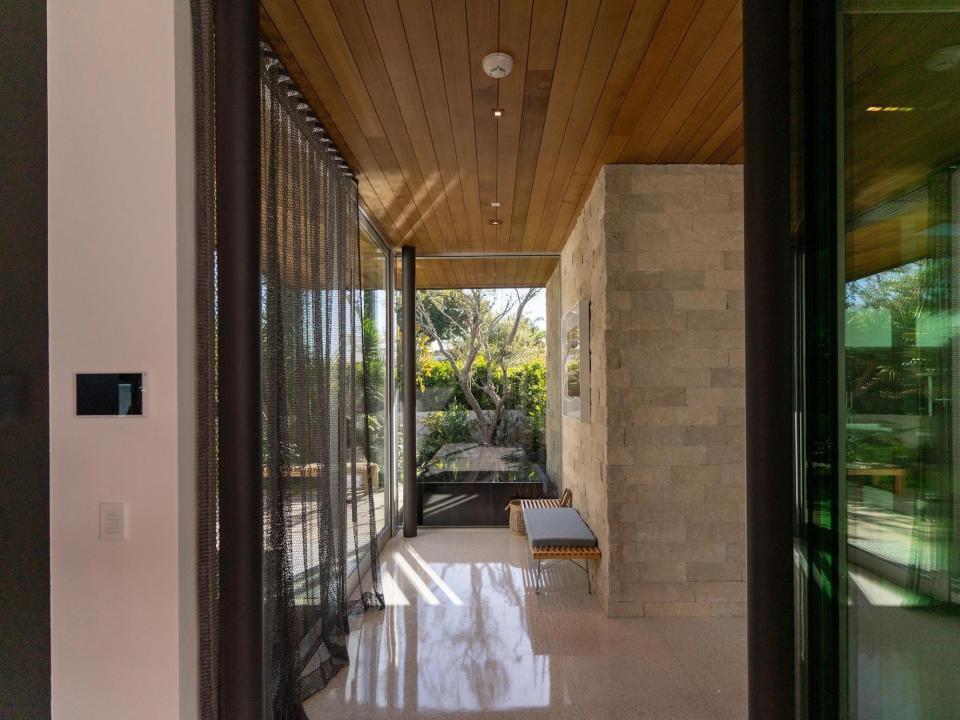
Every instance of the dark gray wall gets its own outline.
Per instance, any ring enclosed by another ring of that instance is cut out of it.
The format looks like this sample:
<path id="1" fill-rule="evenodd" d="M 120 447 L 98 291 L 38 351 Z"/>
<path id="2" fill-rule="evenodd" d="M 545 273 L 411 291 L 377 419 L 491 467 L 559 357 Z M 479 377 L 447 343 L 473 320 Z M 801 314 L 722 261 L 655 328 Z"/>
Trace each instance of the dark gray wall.
<path id="1" fill-rule="evenodd" d="M 0 140 L 0 717 L 21 719 L 50 718 L 49 519 L 48 327 L 47 310 L 47 170 L 46 3 L 35 0 L 3 0 L 0 12 Z"/>

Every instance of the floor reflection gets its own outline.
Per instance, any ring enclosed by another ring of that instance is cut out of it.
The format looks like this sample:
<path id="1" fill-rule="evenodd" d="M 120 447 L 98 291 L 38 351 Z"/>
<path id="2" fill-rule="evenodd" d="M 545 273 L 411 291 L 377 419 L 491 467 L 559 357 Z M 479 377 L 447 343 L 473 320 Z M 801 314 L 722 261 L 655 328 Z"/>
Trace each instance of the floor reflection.
<path id="1" fill-rule="evenodd" d="M 620 620 L 607 618 L 598 608 L 596 597 L 587 594 L 583 572 L 565 562 L 544 570 L 544 592 L 535 596 L 525 541 L 502 529 L 427 529 L 413 540 L 393 539 L 383 556 L 383 576 L 388 608 L 359 618 L 349 639 L 353 663 L 305 705 L 310 719 L 347 718 L 604 718 L 713 719 L 744 718 L 745 624 L 740 618 L 677 618 Z"/>

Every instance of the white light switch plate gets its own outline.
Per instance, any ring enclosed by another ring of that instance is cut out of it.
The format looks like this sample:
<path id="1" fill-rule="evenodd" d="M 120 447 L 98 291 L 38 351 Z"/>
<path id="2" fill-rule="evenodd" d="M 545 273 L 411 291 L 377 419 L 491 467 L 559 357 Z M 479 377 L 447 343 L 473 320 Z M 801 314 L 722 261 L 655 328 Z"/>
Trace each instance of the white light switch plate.
<path id="1" fill-rule="evenodd" d="M 101 541 L 114 542 L 120 542 L 124 540 L 126 535 L 125 508 L 125 503 L 121 502 L 101 502 L 99 506 L 99 538 Z"/>

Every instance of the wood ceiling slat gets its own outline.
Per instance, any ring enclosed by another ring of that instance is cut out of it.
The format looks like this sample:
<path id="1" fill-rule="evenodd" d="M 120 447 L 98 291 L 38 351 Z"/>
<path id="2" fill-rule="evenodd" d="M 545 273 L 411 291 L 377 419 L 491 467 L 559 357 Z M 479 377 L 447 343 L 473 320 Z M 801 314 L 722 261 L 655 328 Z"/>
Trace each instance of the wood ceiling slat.
<path id="1" fill-rule="evenodd" d="M 741 45 L 728 61 L 710 87 L 683 123 L 681 127 L 658 157 L 658 162 L 665 162 L 679 157 L 682 150 L 689 141 L 704 127 L 705 123 L 719 112 L 725 117 L 735 106 L 742 95 L 743 54 Z M 726 110 L 719 109 L 727 97 L 731 97 L 733 101 Z"/>
<path id="2" fill-rule="evenodd" d="M 449 108 L 431 0 L 410 0 L 400 3 L 404 31 L 408 37 L 408 45 L 431 137 L 439 166 L 438 170 L 440 174 L 453 221 L 457 248 L 468 249 L 472 246 L 479 247 L 479 224 L 469 223 Z"/>
<path id="3" fill-rule="evenodd" d="M 539 232 L 534 242 L 537 247 L 545 242 L 553 228 L 578 154 L 595 115 L 617 55 L 635 4 L 632 0 L 605 0 L 599 10 L 578 85 L 564 132 L 557 158 L 552 171 Z"/>
<path id="4" fill-rule="evenodd" d="M 460 172 L 460 179 L 471 240 L 469 249 L 478 250 L 482 248 L 484 227 L 480 204 L 479 177 L 477 167 L 477 154 L 466 12 L 464 4 L 434 0 L 433 7 L 449 113 Z"/>
<path id="5" fill-rule="evenodd" d="M 743 106 L 742 101 L 731 114 L 692 157 L 691 161 L 695 164 L 707 163 L 713 153 L 731 138 L 735 136 L 738 128 L 742 137 Z"/>
<path id="6" fill-rule="evenodd" d="M 743 146 L 743 132 L 742 111 L 741 114 L 741 122 L 731 133 L 704 161 L 707 164 L 720 164 L 726 162 L 730 156 Z"/>
<path id="7" fill-rule="evenodd" d="M 562 142 L 563 134 L 573 105 L 600 5 L 599 0 L 578 0 L 567 4 L 544 128 L 541 140 L 522 243 L 522 250 L 534 247 L 546 201 L 546 197 Z"/>
<path id="8" fill-rule="evenodd" d="M 469 57 L 477 154 L 477 169 L 481 215 L 484 220 L 482 226 L 483 249 L 492 250 L 496 247 L 497 228 L 489 224 L 489 220 L 494 218 L 494 212 L 490 205 L 496 198 L 497 168 L 497 121 L 492 112 L 498 101 L 498 83 L 481 69 L 481 60 L 486 54 L 497 51 L 499 44 L 499 3 L 495 0 L 473 0 L 467 4 L 467 18 Z"/>
<path id="9" fill-rule="evenodd" d="M 528 64 L 524 87 L 521 128 L 519 141 L 516 178 L 511 206 L 511 224 L 506 246 L 508 250 L 515 251 L 521 248 L 523 236 L 552 83 L 564 12 L 564 0 L 537 0 L 533 8 Z"/>
<path id="10" fill-rule="evenodd" d="M 676 153 L 677 161 L 687 163 L 693 162 L 693 158 L 706 140 L 710 138 L 731 115 L 742 101 L 742 75 L 727 92 L 715 108 L 710 112 L 697 129 L 689 138 L 682 148 Z"/>
<path id="11" fill-rule="evenodd" d="M 495 227 L 496 241 L 495 247 L 500 248 L 508 245 L 512 230 L 513 203 L 519 154 L 522 114 L 524 103 L 528 53 L 531 31 L 533 0 L 514 0 L 508 3 L 501 3 L 499 18 L 499 50 L 509 53 L 514 59 L 514 66 L 510 75 L 498 82 L 498 94 L 497 107 L 508 109 L 497 123 L 497 161 L 496 200 L 502 204 L 494 213 L 501 220 L 501 225 Z"/>
<path id="12" fill-rule="evenodd" d="M 650 132 L 657 127 L 659 120 L 675 103 L 704 57 L 723 24 L 736 6 L 735 0 L 705 0 L 682 40 L 670 64 L 662 75 L 649 103 L 639 117 L 631 135 L 619 158 L 621 162 L 645 162 L 642 151 Z"/>
<path id="13" fill-rule="evenodd" d="M 572 170 L 557 171 L 569 176 L 549 240 L 541 245 L 550 250 L 560 249 L 568 234 L 568 229 L 579 208 L 578 201 L 585 188 L 592 183 L 594 178 L 591 174 L 614 122 L 621 108 L 628 89 L 647 50 L 668 0 L 658 0 L 648 3 L 636 3 L 620 43 L 615 60 L 608 76 L 588 130 L 576 156 L 576 163 Z"/>
<path id="14" fill-rule="evenodd" d="M 604 142 L 600 153 L 589 172 L 585 173 L 586 179 L 575 202 L 568 200 L 564 215 L 569 217 L 562 239 L 552 241 L 562 243 L 575 222 L 576 210 L 582 207 L 593 186 L 592 179 L 596 177 L 601 167 L 606 164 L 621 162 L 621 153 L 657 87 L 659 80 L 669 67 L 670 63 L 701 6 L 703 0 L 670 0 L 666 5 L 625 98 Z M 555 250 L 557 245 L 548 245 L 546 249 Z M 528 249 L 535 249 L 532 243 Z"/>
<path id="15" fill-rule="evenodd" d="M 421 252 L 559 250 L 603 164 L 636 160 L 664 163 L 702 161 L 723 163 L 742 162 L 741 0 L 262 0 L 270 39 L 358 175 L 360 198 L 393 244 L 414 243 Z M 458 284 L 545 282 L 552 270 L 549 258 L 466 259 L 429 270 L 439 282 Z M 499 83 L 484 74 L 479 60 L 497 49 L 514 56 L 514 72 Z M 856 52 L 872 65 L 884 55 L 860 37 Z M 887 29 L 864 28 L 874 38 L 885 37 Z M 499 123 L 491 113 L 498 105 L 506 111 Z M 488 225 L 495 212 L 502 224 Z"/>
<path id="16" fill-rule="evenodd" d="M 699 63 L 688 79 L 678 96 L 663 115 L 657 128 L 644 139 L 638 138 L 643 143 L 638 155 L 641 162 L 657 162 L 672 138 L 679 134 L 686 120 L 691 117 L 698 103 L 715 83 L 729 62 L 740 51 L 742 32 L 742 6 L 740 2 L 736 2 Z M 627 152 L 630 152 L 631 143 L 627 144 Z"/>
<path id="17" fill-rule="evenodd" d="M 413 64 L 401 14 L 396 0 L 366 0 L 367 16 L 373 28 L 407 135 L 411 143 L 433 210 L 436 214 L 446 246 L 459 248 L 462 234 L 458 233 L 448 201 L 444 180 L 440 172 L 431 131 Z M 428 42 L 435 39 L 435 35 L 426 38 L 410 37 L 411 41 Z"/>
<path id="18" fill-rule="evenodd" d="M 410 211 L 412 195 L 410 186 L 404 182 L 397 169 L 397 159 L 377 141 L 383 133 L 375 113 L 371 114 L 369 99 L 363 86 L 356 87 L 356 83 L 343 82 L 342 77 L 351 77 L 349 56 L 330 50 L 345 43 L 335 20 L 331 20 L 324 10 L 329 10 L 329 3 L 323 2 L 309 5 L 310 11 L 319 14 L 319 26 L 323 32 L 318 37 L 295 0 L 272 0 L 268 5 L 281 14 L 283 26 L 301 35 L 305 34 L 309 36 L 300 38 L 299 44 L 303 47 L 316 49 L 309 57 L 315 61 L 315 70 L 323 75 L 322 82 L 325 94 L 341 95 L 346 106 L 330 111 L 336 123 L 343 116 L 348 124 L 352 117 L 359 126 L 360 134 L 364 137 L 394 196 L 394 203 L 385 203 L 399 227 L 409 226 L 410 235 L 415 231 L 418 218 L 413 217 Z M 321 46 L 327 48 L 329 54 L 320 51 Z"/>
<path id="19" fill-rule="evenodd" d="M 301 90 L 306 90 L 309 96 L 322 97 L 313 108 L 359 176 L 367 177 L 378 202 L 369 205 L 375 210 L 378 204 L 387 212 L 377 216 L 381 226 L 388 230 L 391 225 L 395 227 L 398 236 L 406 237 L 413 232 L 414 225 L 411 219 L 405 219 L 399 211 L 407 196 L 396 194 L 384 175 L 330 69 L 316 47 L 315 39 L 308 29 L 294 4 L 289 0 L 267 0 L 261 6 L 261 27 L 290 72 L 302 71 L 302 75 L 295 78 Z M 361 195 L 371 200 L 366 182 L 361 189 Z M 284 32 L 280 32 L 277 22 L 283 24 Z M 339 123 L 333 119 L 333 114 L 340 118 Z"/>
<path id="20" fill-rule="evenodd" d="M 358 104 L 371 103 L 381 125 L 381 133 L 366 136 L 382 165 L 395 184 L 405 183 L 414 202 L 404 210 L 412 214 L 418 211 L 424 232 L 419 233 L 418 242 L 432 250 L 443 246 L 445 240 L 430 191 L 434 189 L 425 183 L 417 157 L 406 129 L 374 31 L 367 14 L 354 0 L 333 0 L 332 7 L 328 0 L 299 0 L 308 24 L 320 41 L 321 51 L 329 58 L 334 57 L 339 63 L 344 55 L 333 50 L 334 46 L 345 44 L 350 56 L 348 64 L 354 64 L 362 79 L 352 91 Z"/>

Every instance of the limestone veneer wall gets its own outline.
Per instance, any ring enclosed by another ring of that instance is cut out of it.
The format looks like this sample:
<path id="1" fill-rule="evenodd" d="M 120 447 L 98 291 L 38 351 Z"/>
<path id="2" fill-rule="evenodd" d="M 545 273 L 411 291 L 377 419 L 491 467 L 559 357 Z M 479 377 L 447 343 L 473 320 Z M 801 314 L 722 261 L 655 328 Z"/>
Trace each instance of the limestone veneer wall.
<path id="1" fill-rule="evenodd" d="M 606 474 L 607 452 L 607 433 L 606 414 L 607 398 L 605 372 L 590 372 L 590 417 L 588 422 L 562 415 L 562 487 L 572 491 L 574 504 L 598 537 L 603 558 L 596 574 L 596 589 L 605 608 L 609 597 L 609 571 L 611 554 Z M 605 368 L 607 360 L 604 339 L 607 327 L 607 256 L 603 235 L 604 177 L 601 173 L 562 251 L 560 266 L 561 299 L 559 309 L 561 317 L 581 299 L 590 300 L 590 368 Z M 562 383 L 562 372 L 552 380 Z"/>
<path id="2" fill-rule="evenodd" d="M 611 616 L 744 614 L 745 610 L 745 533 L 743 239 L 742 166 L 662 166 L 618 165 L 605 167 L 561 255 L 562 313 L 583 297 L 591 301 L 591 422 L 562 417 L 563 485 L 574 490 L 575 503 L 598 536 L 604 557 L 598 576 L 601 603 Z"/>

